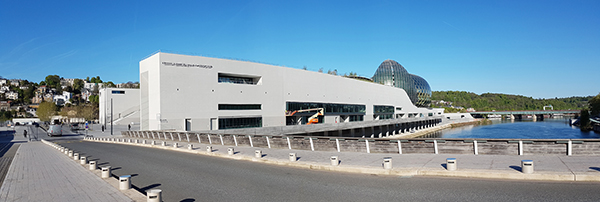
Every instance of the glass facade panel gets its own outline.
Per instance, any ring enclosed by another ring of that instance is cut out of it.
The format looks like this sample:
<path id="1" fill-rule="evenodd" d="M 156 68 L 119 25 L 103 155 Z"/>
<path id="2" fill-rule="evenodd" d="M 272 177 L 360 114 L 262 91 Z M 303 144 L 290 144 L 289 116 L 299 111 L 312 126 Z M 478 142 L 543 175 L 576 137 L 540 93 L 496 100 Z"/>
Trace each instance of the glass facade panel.
<path id="1" fill-rule="evenodd" d="M 413 104 L 420 107 L 426 107 L 430 106 L 431 90 L 429 85 L 426 80 L 418 76 L 411 74 L 409 74 L 405 68 L 397 62 L 392 60 L 385 60 L 379 67 L 376 71 L 373 77 L 373 82 L 385 85 L 392 86 L 404 89 Z"/>
<path id="2" fill-rule="evenodd" d="M 394 106 L 388 106 L 374 105 L 373 108 L 373 110 L 375 114 L 386 113 L 394 113 Z"/>
<path id="3" fill-rule="evenodd" d="M 125 91 L 122 91 L 114 90 L 110 93 L 115 94 L 125 94 Z"/>
<path id="4" fill-rule="evenodd" d="M 349 122 L 365 121 L 364 120 L 364 116 L 362 115 L 350 115 L 349 118 Z"/>
<path id="5" fill-rule="evenodd" d="M 393 119 L 393 114 L 383 114 L 379 115 L 379 120 L 392 119 Z"/>
<path id="6" fill-rule="evenodd" d="M 252 117 L 250 118 L 219 118 L 219 129 L 228 129 L 243 128 L 262 127 L 262 117 Z"/>
<path id="7" fill-rule="evenodd" d="M 218 106 L 218 110 L 261 110 L 261 104 L 219 104 Z"/>
<path id="8" fill-rule="evenodd" d="M 287 102 L 286 111 L 291 112 L 298 110 L 312 109 L 319 108 L 324 108 L 325 114 L 343 114 L 356 113 L 360 113 L 364 114 L 366 111 L 365 105 L 345 104 L 322 103 L 297 102 Z"/>

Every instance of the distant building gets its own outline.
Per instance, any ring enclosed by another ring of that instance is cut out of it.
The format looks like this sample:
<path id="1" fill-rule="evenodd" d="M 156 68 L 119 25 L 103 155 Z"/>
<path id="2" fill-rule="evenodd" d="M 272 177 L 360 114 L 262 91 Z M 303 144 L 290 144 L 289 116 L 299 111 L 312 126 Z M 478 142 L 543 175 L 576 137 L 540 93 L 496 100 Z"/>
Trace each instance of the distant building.
<path id="1" fill-rule="evenodd" d="M 11 78 L 10 83 L 12 86 L 18 86 L 16 87 L 20 86 L 20 81 L 22 80 L 18 79 L 12 79 Z"/>
<path id="2" fill-rule="evenodd" d="M 4 110 L 6 111 L 10 110 L 11 104 L 11 102 L 9 101 L 0 101 L 0 110 Z"/>
<path id="3" fill-rule="evenodd" d="M 6 85 L 7 84 L 7 80 L 5 79 L 0 79 L 0 85 Z"/>
<path id="4" fill-rule="evenodd" d="M 19 95 L 17 92 L 8 92 L 6 93 L 5 94 L 6 98 L 8 99 L 17 100 Z"/>
<path id="5" fill-rule="evenodd" d="M 71 103 L 70 100 L 72 97 L 72 93 L 65 91 L 64 90 L 62 95 L 54 95 L 53 100 L 53 101 L 56 105 L 61 106 L 65 105 L 67 103 Z"/>

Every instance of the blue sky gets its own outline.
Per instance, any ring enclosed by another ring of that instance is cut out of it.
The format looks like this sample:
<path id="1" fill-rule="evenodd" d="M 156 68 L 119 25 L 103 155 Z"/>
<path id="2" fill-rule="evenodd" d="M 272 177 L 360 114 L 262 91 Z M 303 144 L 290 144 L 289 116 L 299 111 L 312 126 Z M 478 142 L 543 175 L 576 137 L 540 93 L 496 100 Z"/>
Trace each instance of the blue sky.
<path id="1" fill-rule="evenodd" d="M 426 79 L 433 90 L 455 90 L 482 93 L 488 92 L 514 94 L 543 98 L 597 95 L 600 91 L 600 1 L 593 0 L 561 1 L 367 1 L 133 1 L 16 1 L 0 0 L 0 76 L 7 78 L 19 78 L 37 82 L 54 73 L 66 78 L 81 78 L 97 76 L 118 83 L 139 80 L 138 61 L 157 51 L 249 60 L 295 68 L 307 67 L 311 71 L 336 69 L 341 73 L 355 72 L 362 76 L 371 77 L 380 63 L 387 59 L 396 60 L 410 72 Z"/>

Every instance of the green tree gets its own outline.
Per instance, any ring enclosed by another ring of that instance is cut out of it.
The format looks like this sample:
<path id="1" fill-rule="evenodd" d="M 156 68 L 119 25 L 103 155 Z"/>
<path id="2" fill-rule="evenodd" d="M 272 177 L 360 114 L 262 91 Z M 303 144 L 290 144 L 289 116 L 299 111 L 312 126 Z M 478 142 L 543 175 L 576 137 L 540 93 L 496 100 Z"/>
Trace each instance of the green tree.
<path id="1" fill-rule="evenodd" d="M 10 111 L 0 110 L 0 121 L 5 121 L 13 119 L 11 118 L 13 117 L 11 112 Z"/>
<path id="2" fill-rule="evenodd" d="M 104 87 L 114 88 L 117 86 L 111 81 L 107 81 L 109 82 L 104 83 Z"/>
<path id="3" fill-rule="evenodd" d="M 60 89 L 60 81 L 61 80 L 59 76 L 57 75 L 48 75 L 45 79 L 45 81 L 46 85 L 52 88 Z"/>
<path id="4" fill-rule="evenodd" d="M 589 131 L 591 128 L 590 119 L 590 115 L 588 110 L 587 109 L 583 109 L 582 111 L 581 109 L 581 114 L 579 118 L 580 130 L 585 131 Z"/>
<path id="5" fill-rule="evenodd" d="M 591 112 L 590 115 L 592 116 L 596 116 L 600 115 L 600 93 L 588 101 Z"/>
<path id="6" fill-rule="evenodd" d="M 75 94 L 79 94 L 81 93 L 81 89 L 85 88 L 84 87 L 84 81 L 80 79 L 75 79 L 73 83 L 73 91 L 74 89 L 73 93 Z"/>
<path id="7" fill-rule="evenodd" d="M 103 83 L 101 79 L 100 80 L 100 76 L 96 76 L 98 77 L 93 77 L 90 79 L 90 83 Z"/>
<path id="8" fill-rule="evenodd" d="M 40 103 L 39 107 L 36 113 L 38 117 L 42 121 L 50 121 L 51 117 L 56 114 L 57 110 L 58 110 L 56 105 L 52 102 L 43 102 L 41 103 Z"/>

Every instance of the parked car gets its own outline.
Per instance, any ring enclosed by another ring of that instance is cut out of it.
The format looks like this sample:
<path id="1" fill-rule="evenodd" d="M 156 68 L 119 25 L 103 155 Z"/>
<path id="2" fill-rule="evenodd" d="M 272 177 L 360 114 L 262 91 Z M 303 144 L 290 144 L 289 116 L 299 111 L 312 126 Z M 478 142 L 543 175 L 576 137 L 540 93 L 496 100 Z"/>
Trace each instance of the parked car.
<path id="1" fill-rule="evenodd" d="M 48 136 L 62 136 L 62 126 L 60 125 L 50 125 L 47 131 Z"/>

